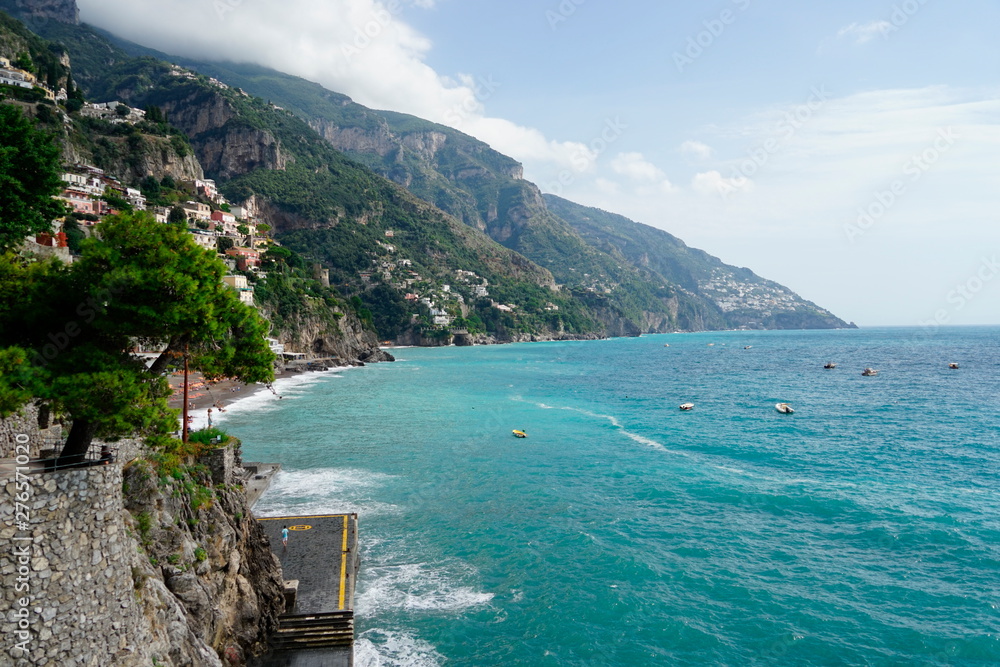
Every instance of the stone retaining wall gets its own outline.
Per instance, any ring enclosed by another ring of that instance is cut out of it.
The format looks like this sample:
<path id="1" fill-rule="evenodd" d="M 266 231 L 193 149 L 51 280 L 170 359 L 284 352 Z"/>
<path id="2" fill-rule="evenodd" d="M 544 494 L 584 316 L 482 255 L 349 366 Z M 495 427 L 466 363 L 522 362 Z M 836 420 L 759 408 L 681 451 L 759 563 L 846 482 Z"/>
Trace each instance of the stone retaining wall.
<path id="1" fill-rule="evenodd" d="M 25 484 L 5 479 L 5 497 L 0 504 L 0 575 L 5 615 L 0 621 L 0 663 L 19 667 L 31 665 L 112 665 L 130 663 L 135 657 L 135 647 L 129 644 L 138 634 L 140 619 L 134 598 L 132 570 L 134 543 L 125 533 L 121 492 L 122 476 L 119 464 L 28 476 L 27 480 L 30 496 L 22 509 L 15 505 L 16 495 L 25 491 Z M 15 509 L 25 510 L 27 517 L 15 517 Z M 28 653 L 17 646 L 26 637 Z M 27 518 L 26 526 L 17 524 Z"/>

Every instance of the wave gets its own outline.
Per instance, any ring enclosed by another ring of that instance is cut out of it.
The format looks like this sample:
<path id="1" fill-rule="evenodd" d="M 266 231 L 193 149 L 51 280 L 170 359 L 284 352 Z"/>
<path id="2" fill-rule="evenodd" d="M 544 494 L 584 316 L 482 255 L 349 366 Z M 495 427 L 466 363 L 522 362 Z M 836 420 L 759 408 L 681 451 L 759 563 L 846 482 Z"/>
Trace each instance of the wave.
<path id="1" fill-rule="evenodd" d="M 279 407 L 278 400 L 294 399 L 307 393 L 306 389 L 331 377 L 338 377 L 341 372 L 355 367 L 332 367 L 325 371 L 310 371 L 296 374 L 275 380 L 272 384 L 273 392 L 260 384 L 246 387 L 238 399 L 225 406 L 225 412 L 213 411 L 213 424 L 218 425 L 233 415 L 251 413 L 255 414 L 266 413 Z M 207 408 L 188 412 L 192 419 L 192 429 L 207 427 Z"/>
<path id="2" fill-rule="evenodd" d="M 401 611 L 418 612 L 435 612 L 456 613 L 472 607 L 488 604 L 494 597 L 493 593 L 480 592 L 469 586 L 460 585 L 446 572 L 432 568 L 423 563 L 408 563 L 399 565 L 378 565 L 366 567 L 364 588 L 357 594 L 355 608 L 360 617 L 372 617 L 388 612 L 397 613 Z"/>
<path id="3" fill-rule="evenodd" d="M 392 504 L 374 501 L 367 497 L 367 491 L 385 485 L 394 476 L 358 469 L 337 469 L 327 468 L 295 471 L 278 471 L 268 490 L 254 506 L 254 513 L 259 516 L 273 516 L 354 513 L 364 516 L 398 513 L 400 509 Z"/>
<path id="4" fill-rule="evenodd" d="M 637 443 L 650 448 L 676 455 L 690 458 L 692 455 L 686 452 L 671 449 L 651 438 L 633 432 L 624 427 L 622 423 L 615 416 L 597 413 L 584 409 L 566 406 L 553 406 L 543 403 L 528 401 L 516 395 L 512 400 L 531 404 L 541 409 L 551 410 L 555 409 L 569 411 L 584 415 L 593 418 L 607 421 L 624 435 Z"/>
<path id="5" fill-rule="evenodd" d="M 436 667 L 444 661 L 444 656 L 437 652 L 432 645 L 404 632 L 375 628 L 362 633 L 355 639 L 354 654 L 354 664 L 358 667 Z"/>

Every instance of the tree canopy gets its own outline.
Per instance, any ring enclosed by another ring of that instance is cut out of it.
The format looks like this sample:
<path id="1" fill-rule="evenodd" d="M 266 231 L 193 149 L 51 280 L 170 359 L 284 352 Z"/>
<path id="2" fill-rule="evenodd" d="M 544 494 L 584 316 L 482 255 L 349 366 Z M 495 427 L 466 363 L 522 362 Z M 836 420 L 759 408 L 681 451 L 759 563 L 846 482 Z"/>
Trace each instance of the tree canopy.
<path id="1" fill-rule="evenodd" d="M 26 236 L 51 230 L 52 221 L 66 213 L 65 203 L 52 198 L 62 190 L 60 150 L 52 136 L 36 128 L 33 122 L 23 114 L 19 107 L 9 104 L 0 104 L 0 252 L 20 244 Z"/>
<path id="2" fill-rule="evenodd" d="M 210 252 L 200 249 L 184 228 L 156 223 L 147 213 L 135 213 L 109 217 L 99 225 L 97 237 L 84 241 L 80 258 L 70 266 L 54 261 L 26 263 L 7 255 L 0 268 L 0 417 L 31 399 L 40 399 L 74 420 L 62 457 L 70 462 L 81 459 L 95 437 L 113 439 L 135 434 L 163 438 L 176 428 L 176 411 L 166 407 L 170 390 L 162 371 L 187 354 L 192 367 L 210 378 L 235 377 L 249 383 L 273 380 L 273 355 L 265 339 L 268 325 L 254 309 L 240 302 L 238 295 L 221 282 L 226 267 Z M 133 353 L 140 348 L 161 353 L 150 367 Z"/>

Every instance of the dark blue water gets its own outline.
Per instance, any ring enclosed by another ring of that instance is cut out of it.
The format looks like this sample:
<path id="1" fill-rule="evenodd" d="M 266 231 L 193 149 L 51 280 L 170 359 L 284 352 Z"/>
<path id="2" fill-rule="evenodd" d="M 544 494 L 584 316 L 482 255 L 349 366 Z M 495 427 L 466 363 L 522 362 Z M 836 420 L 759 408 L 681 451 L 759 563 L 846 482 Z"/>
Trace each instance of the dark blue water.
<path id="1" fill-rule="evenodd" d="M 283 389 L 284 401 L 258 395 L 228 412 L 225 427 L 243 439 L 247 459 L 282 461 L 285 471 L 255 510 L 265 514 L 358 511 L 364 562 L 358 590 L 358 665 L 913 665 L 1000 665 L 1000 328 L 954 328 L 928 333 L 912 329 L 816 332 L 742 332 L 681 334 L 592 342 L 398 350 L 399 362 L 301 379 Z M 773 407 L 777 401 L 792 403 L 796 414 L 782 416 Z M 877 378 L 860 376 L 866 365 L 880 369 Z M 515 427 L 530 434 L 524 441 L 510 436 Z M 687 400 L 696 404 L 690 413 L 677 410 Z"/>

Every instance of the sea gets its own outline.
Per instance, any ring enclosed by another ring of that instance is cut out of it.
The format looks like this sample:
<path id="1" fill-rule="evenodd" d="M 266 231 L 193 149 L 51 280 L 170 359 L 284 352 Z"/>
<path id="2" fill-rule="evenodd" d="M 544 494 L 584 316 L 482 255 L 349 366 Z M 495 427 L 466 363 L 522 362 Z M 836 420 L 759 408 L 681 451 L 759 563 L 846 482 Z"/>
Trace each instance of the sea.
<path id="1" fill-rule="evenodd" d="M 284 468 L 254 510 L 259 516 L 358 512 L 362 566 L 357 586 L 356 663 L 359 667 L 461 665 L 1000 665 L 1000 328 L 994 327 L 761 332 L 751 331 L 684 333 L 592 341 L 394 350 L 397 362 L 297 376 L 278 385 L 278 394 L 259 393 L 228 408 L 220 425 L 243 440 L 245 460 L 278 461 Z M 789 402 L 795 414 L 778 413 L 777 402 Z"/>

